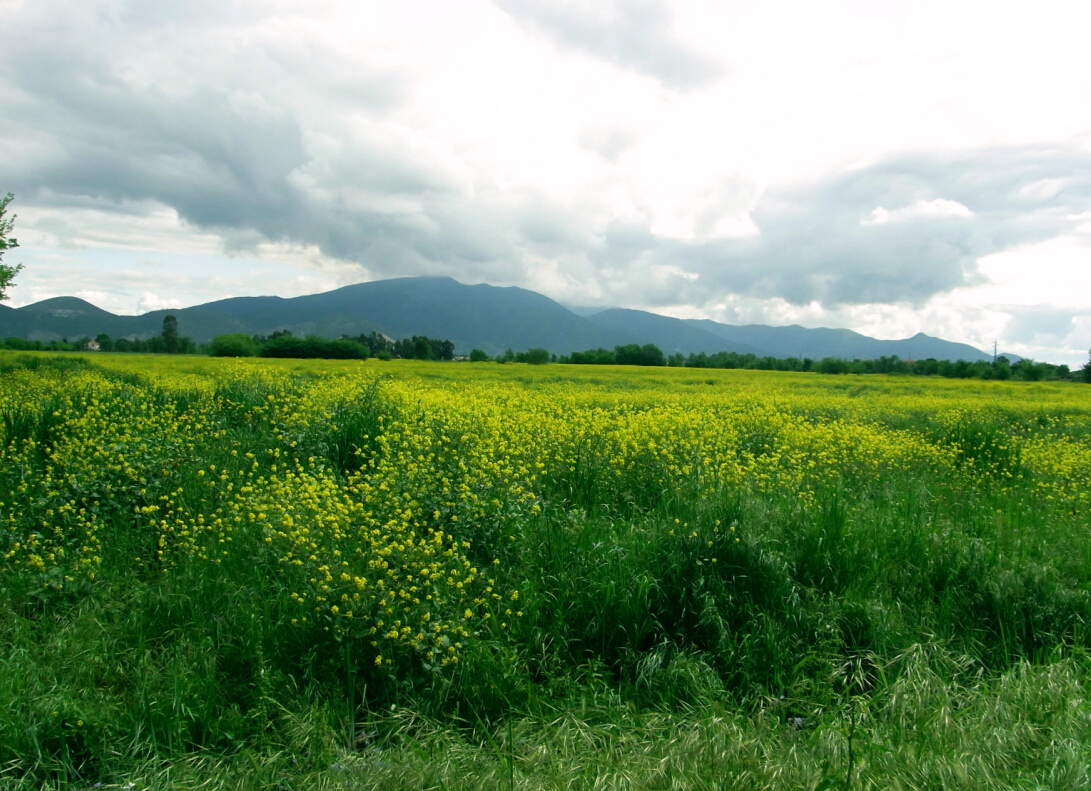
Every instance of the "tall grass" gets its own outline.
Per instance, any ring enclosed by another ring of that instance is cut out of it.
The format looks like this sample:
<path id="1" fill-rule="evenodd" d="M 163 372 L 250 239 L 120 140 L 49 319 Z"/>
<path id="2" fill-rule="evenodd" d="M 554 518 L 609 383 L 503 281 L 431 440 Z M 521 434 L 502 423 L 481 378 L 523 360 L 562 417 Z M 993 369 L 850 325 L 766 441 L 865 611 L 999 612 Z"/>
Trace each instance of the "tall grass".
<path id="1" fill-rule="evenodd" d="M 167 501 L 202 514 L 217 505 L 205 471 L 270 471 L 289 457 L 321 466 L 346 484 L 384 452 L 383 433 L 398 419 L 441 433 L 451 428 L 437 410 L 393 398 L 378 379 L 352 399 L 329 401 L 309 422 L 281 422 L 269 402 L 302 396 L 327 379 L 227 376 L 210 381 L 102 373 L 88 363 L 50 365 L 10 362 L 1 377 L 52 377 L 53 388 L 4 401 L 3 549 L 30 523 L 48 525 L 62 498 L 99 515 L 102 556 L 95 578 L 49 587 L 36 572 L 5 568 L 0 603 L 0 787 L 300 788 L 600 788 L 1077 788 L 1089 784 L 1091 704 L 1087 704 L 1091 566 L 1086 517 L 1078 508 L 1054 505 L 1022 452 L 1026 430 L 991 413 L 964 419 L 896 415 L 894 429 L 911 432 L 954 454 L 950 469 L 894 469 L 867 485 L 833 479 L 809 500 L 782 488 L 706 488 L 700 470 L 668 489 L 652 455 L 618 475 L 609 468 L 605 435 L 590 432 L 572 464 L 543 468 L 534 510 L 513 511 L 510 525 L 460 525 L 472 562 L 490 569 L 497 590 L 520 592 L 493 610 L 457 664 L 439 673 L 417 658 L 377 668 L 367 639 L 293 625 L 300 611 L 284 596 L 288 583 L 257 532 L 235 532 L 233 551 L 216 564 L 178 555 L 173 566 L 154 560 L 162 538 L 133 509 Z M 65 479 L 52 453 L 84 412 L 105 403 L 120 423 L 145 410 L 203 423 L 199 443 L 150 438 L 130 478 Z M 749 458 L 775 453 L 776 435 L 757 423 L 739 440 Z M 1057 429 L 1079 443 L 1071 415 L 1041 422 L 1019 413 L 1035 433 Z M 454 476 L 462 445 L 455 438 L 441 461 Z M 34 477 L 51 480 L 48 498 Z"/>

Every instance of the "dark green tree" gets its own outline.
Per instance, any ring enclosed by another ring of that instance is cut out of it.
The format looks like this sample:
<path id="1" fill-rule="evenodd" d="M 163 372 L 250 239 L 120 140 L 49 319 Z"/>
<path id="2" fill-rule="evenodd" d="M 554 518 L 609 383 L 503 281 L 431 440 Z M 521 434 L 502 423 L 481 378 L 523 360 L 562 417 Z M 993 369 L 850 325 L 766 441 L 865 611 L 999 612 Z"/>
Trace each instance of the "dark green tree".
<path id="1" fill-rule="evenodd" d="M 161 337 L 163 342 L 164 351 L 169 354 L 174 354 L 178 353 L 180 344 L 178 332 L 178 323 L 175 316 L 169 314 L 164 317 Z"/>
<path id="2" fill-rule="evenodd" d="M 470 354 L 469 358 L 471 362 L 483 362 L 489 360 L 488 354 L 482 350 L 478 349 L 473 349 Z"/>
<path id="3" fill-rule="evenodd" d="M 524 358 L 521 361 L 534 365 L 541 365 L 549 362 L 550 356 L 548 350 L 541 348 L 530 348 L 520 357 Z"/>
<path id="4" fill-rule="evenodd" d="M 1012 366 L 1011 369 L 1013 378 L 1025 381 L 1039 381 L 1044 378 L 1046 373 L 1042 364 L 1036 362 L 1030 358 L 1024 358 Z"/>
<path id="5" fill-rule="evenodd" d="M 0 198 L 0 301 L 8 299 L 7 291 L 12 285 L 13 279 L 24 267 L 20 264 L 13 267 L 2 263 L 3 252 L 19 247 L 17 240 L 9 236 L 14 226 L 15 215 L 5 221 L 4 217 L 7 207 L 14 197 L 10 192 L 4 198 Z"/>
<path id="6" fill-rule="evenodd" d="M 655 344 L 646 344 L 642 346 L 634 343 L 622 346 L 616 346 L 614 352 L 616 363 L 620 365 L 661 366 L 666 365 L 666 359 L 662 351 Z"/>
<path id="7" fill-rule="evenodd" d="M 849 373 L 850 367 L 848 362 L 842 358 L 829 357 L 825 357 L 817 364 L 817 372 L 825 374 L 845 374 Z"/>
<path id="8" fill-rule="evenodd" d="M 257 346 L 251 337 L 244 333 L 218 335 L 212 340 L 211 349 L 211 355 L 221 357 L 242 357 L 255 356 L 258 352 Z"/>
<path id="9" fill-rule="evenodd" d="M 394 343 L 377 331 L 373 331 L 368 334 L 361 334 L 355 337 L 343 335 L 341 340 L 348 340 L 353 341 L 365 347 L 369 350 L 369 356 L 377 357 L 382 352 L 391 352 L 394 347 Z"/>

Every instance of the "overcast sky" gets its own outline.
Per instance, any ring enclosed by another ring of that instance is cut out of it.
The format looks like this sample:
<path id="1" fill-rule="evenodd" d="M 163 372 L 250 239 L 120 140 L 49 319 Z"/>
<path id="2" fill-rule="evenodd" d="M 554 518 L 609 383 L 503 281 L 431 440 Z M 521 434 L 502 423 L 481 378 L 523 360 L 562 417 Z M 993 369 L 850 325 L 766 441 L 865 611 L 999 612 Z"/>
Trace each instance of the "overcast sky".
<path id="1" fill-rule="evenodd" d="M 312 293 L 364 280 L 425 274 L 534 289 L 570 305 L 622 306 L 729 322 L 848 327 L 883 339 L 928 334 L 1057 362 L 1084 363 L 1091 340 L 1091 2 L 830 1 L 496 0 L 368 2 L 204 0 L 0 0 L 0 194 L 14 191 L 18 248 L 4 262 L 26 265 L 11 293 L 11 306 L 71 293 L 114 312 L 131 313 L 240 295 Z"/>

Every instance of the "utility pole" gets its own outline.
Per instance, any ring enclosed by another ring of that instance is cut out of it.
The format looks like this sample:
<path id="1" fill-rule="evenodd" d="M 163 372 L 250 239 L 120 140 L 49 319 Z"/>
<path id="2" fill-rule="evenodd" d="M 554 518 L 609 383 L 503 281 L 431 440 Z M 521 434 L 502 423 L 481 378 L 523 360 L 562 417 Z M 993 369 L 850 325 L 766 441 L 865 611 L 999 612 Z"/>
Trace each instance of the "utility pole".
<path id="1" fill-rule="evenodd" d="M 994 345 L 993 364 L 995 365 L 997 358 L 997 342 L 994 338 Z"/>

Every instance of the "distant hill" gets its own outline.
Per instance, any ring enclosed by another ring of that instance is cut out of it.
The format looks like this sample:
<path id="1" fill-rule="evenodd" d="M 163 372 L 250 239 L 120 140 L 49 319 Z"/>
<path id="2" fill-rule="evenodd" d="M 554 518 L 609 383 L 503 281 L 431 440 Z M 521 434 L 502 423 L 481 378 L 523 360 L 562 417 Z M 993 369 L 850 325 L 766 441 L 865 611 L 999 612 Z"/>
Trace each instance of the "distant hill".
<path id="1" fill-rule="evenodd" d="M 230 314 L 246 324 L 250 333 L 267 334 L 277 329 L 289 329 L 298 334 L 314 333 L 328 338 L 377 330 L 395 339 L 419 335 L 452 340 L 458 353 L 467 353 L 475 347 L 495 355 L 509 348 L 543 347 L 560 354 L 602 345 L 614 345 L 614 337 L 540 293 L 514 287 L 502 288 L 484 284 L 467 286 L 447 277 L 423 277 L 388 280 L 351 285 L 330 292 L 287 299 L 270 297 L 238 298 L 211 303 L 196 308 L 211 315 Z M 185 311 L 177 312 L 181 331 Z"/>
<path id="2" fill-rule="evenodd" d="M 459 355 L 477 347 L 491 354 L 540 346 L 558 354 L 633 343 L 654 343 L 667 354 L 729 351 L 776 356 L 874 358 L 896 354 L 904 359 L 988 359 L 992 357 L 972 347 L 920 334 L 906 340 L 877 340 L 849 330 L 755 325 L 735 326 L 704 320 L 683 320 L 637 310 L 613 308 L 580 315 L 541 294 L 521 288 L 463 284 L 446 277 L 413 277 L 357 284 L 324 293 L 291 298 L 271 297 L 238 297 L 176 310 L 160 310 L 137 316 L 116 315 L 74 297 L 58 297 L 15 309 L 0 304 L 0 337 L 14 336 L 32 340 L 72 339 L 105 333 L 113 337 L 147 337 L 160 332 L 165 314 L 176 315 L 181 333 L 202 344 L 221 334 L 237 332 L 265 335 L 284 328 L 298 335 L 314 334 L 331 338 L 377 331 L 396 339 L 419 335 L 452 340 Z"/>
<path id="3" fill-rule="evenodd" d="M 589 321 L 634 343 L 653 343 L 658 346 L 668 355 L 678 352 L 686 354 L 703 352 L 711 354 L 722 351 L 733 351 L 741 354 L 752 353 L 758 356 L 769 356 L 769 352 L 749 343 L 723 337 L 707 330 L 678 319 L 638 310 L 612 308 L 587 316 Z"/>
<path id="4" fill-rule="evenodd" d="M 417 277 L 349 285 L 330 292 L 287 299 L 279 297 L 245 297 L 225 299 L 189 308 L 153 311 L 139 316 L 117 316 L 74 297 L 55 298 L 16 309 L 0 309 L 0 336 L 45 340 L 83 337 L 105 333 L 114 338 L 151 335 L 160 332 L 164 315 L 176 315 L 180 332 L 200 343 L 226 333 L 268 334 L 285 328 L 298 335 L 315 334 L 329 338 L 379 331 L 393 338 L 423 335 L 451 340 L 460 354 L 478 347 L 492 354 L 538 346 L 560 354 L 600 346 L 612 347 L 620 341 L 611 333 L 574 314 L 547 297 L 527 289 L 462 284 L 450 278 Z"/>
<path id="5" fill-rule="evenodd" d="M 905 340 L 879 340 L 847 329 L 807 328 L 796 325 L 775 327 L 764 325 L 727 325 L 708 320 L 686 320 L 686 324 L 703 329 L 733 343 L 749 343 L 767 350 L 769 354 L 778 357 L 810 357 L 814 359 L 830 356 L 851 359 L 876 359 L 880 357 L 896 355 L 903 359 L 908 359 L 991 360 L 992 356 L 966 344 L 955 343 L 919 333 Z"/>
<path id="6" fill-rule="evenodd" d="M 73 297 L 57 297 L 15 309 L 0 305 L 0 335 L 7 337 L 14 336 L 31 340 L 61 340 L 69 337 L 92 336 L 104 332 L 116 337 L 161 331 L 162 318 L 158 318 L 158 327 L 152 313 L 137 317 L 116 315 L 101 309 L 81 299 Z"/>

